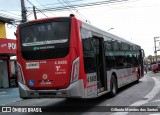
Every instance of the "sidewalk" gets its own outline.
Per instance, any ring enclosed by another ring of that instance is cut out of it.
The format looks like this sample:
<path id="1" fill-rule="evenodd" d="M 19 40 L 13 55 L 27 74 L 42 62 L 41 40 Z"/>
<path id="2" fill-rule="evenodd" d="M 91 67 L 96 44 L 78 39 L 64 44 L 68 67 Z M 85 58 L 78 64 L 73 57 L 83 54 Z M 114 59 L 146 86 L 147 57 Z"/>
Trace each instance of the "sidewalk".
<path id="1" fill-rule="evenodd" d="M 0 106 L 3 105 L 18 101 L 22 100 L 19 96 L 19 89 L 17 88 L 2 88 L 4 89 L 0 89 Z"/>

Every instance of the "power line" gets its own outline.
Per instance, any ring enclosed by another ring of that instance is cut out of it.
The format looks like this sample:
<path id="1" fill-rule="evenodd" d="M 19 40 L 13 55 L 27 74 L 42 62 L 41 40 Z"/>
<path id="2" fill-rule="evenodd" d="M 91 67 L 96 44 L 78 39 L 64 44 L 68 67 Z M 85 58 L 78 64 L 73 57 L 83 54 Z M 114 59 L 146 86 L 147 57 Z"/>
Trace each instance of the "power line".
<path id="1" fill-rule="evenodd" d="M 45 8 L 46 8 L 44 4 L 43 6 L 38 0 L 36 0 L 39 4 Z M 55 17 L 56 15 L 55 14 L 51 12 Z"/>
<path id="2" fill-rule="evenodd" d="M 67 5 L 68 6 L 64 5 L 62 6 L 64 7 L 58 7 L 52 8 L 54 7 L 50 8 L 45 7 L 46 6 L 42 4 L 37 0 L 35 1 L 39 2 L 40 5 L 44 7 L 45 8 L 40 10 L 36 7 L 36 11 L 39 11 L 40 12 L 47 17 L 49 17 L 42 12 L 46 12 L 51 11 L 64 10 L 69 9 L 69 7 L 73 9 L 74 9 L 74 10 L 80 17 L 81 15 L 81 19 L 83 17 L 84 20 L 85 18 L 85 16 L 84 18 L 82 14 L 80 14 L 80 12 L 75 8 L 80 8 L 89 7 L 89 8 L 93 6 L 106 5 L 106 4 L 115 3 L 120 3 L 129 1 L 133 1 L 131 0 L 113 0 L 107 1 L 93 2 L 85 4 L 81 4 L 75 5 L 75 4 L 73 5 L 69 3 L 80 1 L 84 1 L 82 0 L 73 0 L 68 2 L 67 0 L 62 0 L 65 2 L 57 3 L 55 4 L 59 4 L 63 3 L 62 4 L 66 3 Z M 18 14 L 10 12 L 9 12 L 10 10 L 1 10 L 0 11 L 4 12 L 2 13 L 6 12 L 7 16 L 9 15 L 9 17 L 11 17 L 19 20 L 20 19 L 21 19 Z M 30 4 L 34 6 L 29 0 L 27 0 Z M 19 10 L 12 10 L 13 11 L 21 11 Z M 12 17 L 11 15 L 12 13 L 13 15 Z M 137 1 L 139 0 L 134 0 Z M 30 11 L 32 10 L 27 10 Z M 2 14 L 4 15 L 6 14 L 4 14 Z"/>
<path id="3" fill-rule="evenodd" d="M 62 10 L 68 8 L 66 9 L 70 9 L 67 7 L 69 7 L 75 10 L 75 11 L 81 18 L 83 18 L 81 17 L 86 18 L 81 14 L 80 13 L 76 8 L 77 6 L 77 8 L 79 7 L 83 7 L 88 6 L 94 4 L 92 5 L 97 5 L 97 3 L 99 3 L 103 4 L 105 2 L 107 1 L 104 1 L 91 3 L 87 5 L 84 4 L 76 5 L 75 6 L 70 4 L 70 3 L 80 1 L 84 1 L 82 0 L 78 0 L 74 1 L 76 0 L 70 1 L 69 2 L 65 0 L 66 1 L 62 0 L 65 2 L 55 3 L 57 4 L 61 4 L 65 3 L 69 6 L 62 5 L 64 6 L 62 7 L 56 7 L 55 9 L 51 8 L 53 9 L 50 8 L 47 10 L 47 7 L 44 7 L 45 9 L 40 10 L 36 7 L 37 11 L 39 11 L 44 15 L 47 17 L 42 11 L 42 10 L 47 11 L 51 11 L 49 10 L 53 11 L 51 10 Z M 21 15 L 14 14 L 16 13 L 7 12 L 9 11 L 11 10 L 9 10 L 0 10 L 1 11 L 15 15 L 19 16 Z M 41 6 L 45 6 L 43 5 L 37 0 L 36 0 Z M 34 5 L 28 0 L 27 0 L 31 5 L 35 6 L 36 5 Z M 12 10 L 13 11 L 21 11 L 19 10 Z M 21 19 L 19 17 L 17 18 Z M 116 0 L 112 0 L 114 1 Z M 62 9 L 59 9 L 59 8 L 60 8 Z M 56 9 L 57 8 L 58 8 L 58 9 Z"/>
<path id="4" fill-rule="evenodd" d="M 59 0 L 58 0 L 59 2 L 60 3 L 61 3 L 63 7 L 66 7 L 68 11 L 70 11 L 72 14 L 77 15 L 75 13 L 70 10 L 71 9 L 67 7 Z"/>
<path id="5" fill-rule="evenodd" d="M 65 0 L 63 0 L 64 2 L 68 7 L 68 9 L 72 9 L 69 11 L 72 11 L 70 12 L 82 19 L 82 20 L 84 19 L 80 16 L 78 15 L 80 14 L 76 15 L 77 14 L 73 13 L 72 8 L 74 10 Z M 59 1 L 60 0 L 58 0 L 58 1 Z"/>
<path id="6" fill-rule="evenodd" d="M 45 14 L 34 5 L 28 0 L 27 1 L 32 5 L 36 7 L 34 8 L 38 9 L 36 10 L 40 12 L 48 18 L 49 17 Z"/>
<path id="7" fill-rule="evenodd" d="M 17 14 L 4 10 L 0 10 L 0 11 L 5 12 L 11 14 L 18 16 L 22 16 Z"/>
<path id="8" fill-rule="evenodd" d="M 13 12 L 22 11 L 20 10 L 13 10 L 15 9 L 6 10 L 0 9 L 0 11 L 13 11 L 11 12 L 15 11 Z"/>
<path id="9" fill-rule="evenodd" d="M 120 4 L 133 2 L 133 1 L 129 0 L 123 0 L 121 1 L 117 1 L 109 3 L 104 3 L 100 4 L 87 7 L 88 6 L 84 7 L 78 7 L 79 9 L 83 8 L 84 9 L 89 9 L 95 7 L 93 8 L 101 6 L 100 7 L 108 6 L 115 5 L 116 5 Z M 134 0 L 134 2 L 137 1 L 140 1 L 138 0 Z"/>
<path id="10" fill-rule="evenodd" d="M 78 11 L 76 8 L 72 7 L 70 3 L 66 0 L 63 0 L 66 4 L 76 12 L 84 21 L 87 21 L 87 19 L 79 12 Z"/>
<path id="11" fill-rule="evenodd" d="M 57 3 L 51 4 L 46 4 L 38 6 L 36 6 L 37 8 L 40 7 L 38 8 L 45 6 L 45 7 L 48 6 L 54 6 L 52 5 L 56 6 L 54 5 L 60 5 L 58 4 L 62 5 L 60 4 L 65 2 L 58 3 L 60 2 Z M 73 3 L 81 1 L 85 1 L 83 0 L 72 0 L 74 1 L 69 1 L 70 3 L 74 2 Z M 28 8 L 30 8 L 29 6 Z"/>
<path id="12" fill-rule="evenodd" d="M 108 1 L 95 2 L 84 4 L 75 5 L 71 5 L 71 7 L 78 8 L 90 7 L 95 6 L 109 4 L 113 3 L 117 3 L 126 2 L 130 0 L 112 0 Z M 65 6 L 61 7 L 53 7 L 55 8 L 51 7 L 50 7 L 46 9 L 40 9 L 43 11 L 53 11 L 64 10 L 68 10 L 68 6 Z"/>
<path id="13" fill-rule="evenodd" d="M 0 13 L 0 16 L 6 17 L 10 18 L 14 20 L 18 20 L 22 18 L 16 17 L 14 15 L 14 17 L 10 15 L 2 13 Z"/>
<path id="14" fill-rule="evenodd" d="M 79 6 L 86 5 L 89 4 L 87 5 L 93 4 L 100 3 L 113 1 L 115 0 L 112 0 L 108 1 L 108 0 L 106 1 L 94 2 L 82 4 L 74 4 L 74 6 Z M 52 5 L 56 5 L 54 4 L 49 4 Z M 73 2 L 72 0 L 70 3 Z M 37 7 L 38 7 L 38 6 L 37 5 Z"/>

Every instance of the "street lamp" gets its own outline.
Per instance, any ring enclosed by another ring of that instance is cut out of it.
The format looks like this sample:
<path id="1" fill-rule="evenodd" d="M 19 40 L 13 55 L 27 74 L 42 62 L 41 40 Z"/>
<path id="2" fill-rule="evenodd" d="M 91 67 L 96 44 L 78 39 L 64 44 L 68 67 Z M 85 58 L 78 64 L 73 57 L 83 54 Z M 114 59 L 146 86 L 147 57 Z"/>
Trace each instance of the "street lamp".
<path id="1" fill-rule="evenodd" d="M 155 40 L 159 38 L 160 38 L 160 37 L 154 37 L 154 41 L 155 49 L 154 54 L 155 52 L 156 63 L 157 65 L 157 51 L 156 42 L 159 41 L 160 41 L 160 40 Z"/>
<path id="2" fill-rule="evenodd" d="M 109 31 L 113 29 L 115 28 L 111 28 L 106 31 Z"/>

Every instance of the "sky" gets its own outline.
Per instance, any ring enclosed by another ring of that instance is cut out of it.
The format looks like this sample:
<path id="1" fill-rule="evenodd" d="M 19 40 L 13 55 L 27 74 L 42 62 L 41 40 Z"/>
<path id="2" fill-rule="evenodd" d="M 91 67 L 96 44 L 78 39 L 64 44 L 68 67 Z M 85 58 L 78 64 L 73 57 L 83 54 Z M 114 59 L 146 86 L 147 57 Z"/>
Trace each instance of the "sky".
<path id="1" fill-rule="evenodd" d="M 79 17 L 81 17 L 86 20 L 86 19 L 93 25 L 103 30 L 104 30 L 121 37 L 141 46 L 144 49 L 146 56 L 150 55 L 154 55 L 154 37 L 160 37 L 160 0 L 127 0 L 129 1 L 116 3 L 94 6 L 95 7 L 90 7 L 76 8 L 77 12 L 79 13 L 76 16 L 79 14 L 83 14 Z M 12 15 L 20 20 L 21 12 L 20 0 L 6 0 L 9 1 L 4 0 L 0 0 L 0 14 L 7 14 Z M 36 6 L 40 6 L 39 9 L 44 9 L 49 7 L 52 8 L 63 5 L 59 3 L 62 2 L 64 6 L 65 5 L 64 0 L 29 0 L 30 2 Z M 63 16 L 68 16 L 72 13 L 76 11 L 72 9 L 69 10 L 61 11 L 44 12 L 48 17 Z M 16 30 L 16 26 L 8 25 L 6 25 L 7 31 L 7 38 L 14 39 L 16 39 L 14 35 L 14 33 Z M 65 1 L 70 1 L 70 4 L 74 5 L 101 1 L 108 1 L 106 0 L 77 0 L 75 3 L 75 0 L 67 0 Z M 32 5 L 26 0 L 25 0 L 25 4 L 27 8 L 28 12 L 28 20 L 32 20 L 34 19 L 32 9 L 31 10 Z M 39 18 L 46 18 L 46 16 L 42 14 L 38 13 L 37 16 Z M 157 40 L 156 45 L 159 46 L 159 42 Z M 155 39 L 160 41 L 160 38 Z M 160 55 L 160 51 L 158 51 L 159 56 Z M 12 14 L 7 13 L 7 12 L 11 12 Z"/>

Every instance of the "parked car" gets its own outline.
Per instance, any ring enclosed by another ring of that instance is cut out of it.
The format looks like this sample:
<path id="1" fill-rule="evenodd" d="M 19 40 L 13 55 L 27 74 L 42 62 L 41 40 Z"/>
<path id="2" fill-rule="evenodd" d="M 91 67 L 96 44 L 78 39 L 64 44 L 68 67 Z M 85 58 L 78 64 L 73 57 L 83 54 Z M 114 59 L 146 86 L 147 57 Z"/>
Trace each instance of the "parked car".
<path id="1" fill-rule="evenodd" d="M 153 64 L 152 67 L 152 71 L 155 73 L 159 71 L 160 71 L 160 64 Z"/>

